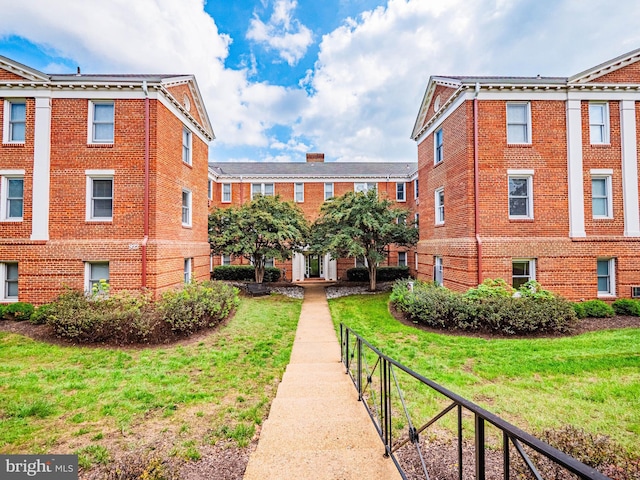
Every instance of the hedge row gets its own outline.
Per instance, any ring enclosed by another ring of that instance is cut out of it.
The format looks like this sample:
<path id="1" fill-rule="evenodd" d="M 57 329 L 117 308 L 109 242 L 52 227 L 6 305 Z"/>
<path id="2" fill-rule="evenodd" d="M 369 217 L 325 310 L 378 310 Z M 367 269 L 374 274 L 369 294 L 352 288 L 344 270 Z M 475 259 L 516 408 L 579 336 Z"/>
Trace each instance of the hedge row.
<path id="1" fill-rule="evenodd" d="M 405 266 L 397 266 L 393 267 L 378 267 L 376 273 L 376 281 L 380 282 L 395 281 L 401 279 L 409 278 L 409 268 Z M 348 281 L 361 282 L 369 282 L 369 270 L 365 267 L 356 267 L 347 270 L 346 273 Z"/>
<path id="2" fill-rule="evenodd" d="M 238 281 L 255 281 L 255 268 L 251 265 L 233 265 L 231 266 L 218 266 L 214 268 L 211 276 L 213 280 Z M 281 276 L 281 272 L 278 268 L 272 267 L 265 267 L 264 282 L 277 282 Z"/>
<path id="3" fill-rule="evenodd" d="M 0 319 L 20 321 L 29 320 L 35 309 L 33 305 L 29 303 L 23 302 L 14 302 L 16 303 L 4 304 L 0 304 Z"/>

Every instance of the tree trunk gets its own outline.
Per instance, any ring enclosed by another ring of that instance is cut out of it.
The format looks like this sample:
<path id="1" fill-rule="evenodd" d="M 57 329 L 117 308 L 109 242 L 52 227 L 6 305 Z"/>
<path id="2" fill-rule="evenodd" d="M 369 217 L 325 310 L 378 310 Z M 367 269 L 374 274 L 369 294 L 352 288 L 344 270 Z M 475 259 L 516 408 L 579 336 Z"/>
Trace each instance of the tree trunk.
<path id="1" fill-rule="evenodd" d="M 264 279 L 265 267 L 264 257 L 260 256 L 254 256 L 255 279 L 256 283 L 263 283 Z"/>
<path id="2" fill-rule="evenodd" d="M 374 261 L 368 260 L 368 265 L 370 282 L 370 286 L 369 290 L 372 291 L 372 292 L 376 290 L 376 279 L 377 267 Z"/>

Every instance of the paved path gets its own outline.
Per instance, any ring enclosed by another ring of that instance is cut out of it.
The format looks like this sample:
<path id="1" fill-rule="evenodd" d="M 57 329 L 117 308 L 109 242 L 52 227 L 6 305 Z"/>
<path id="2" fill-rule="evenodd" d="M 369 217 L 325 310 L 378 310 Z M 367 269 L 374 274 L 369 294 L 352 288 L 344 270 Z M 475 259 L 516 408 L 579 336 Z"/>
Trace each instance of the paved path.
<path id="1" fill-rule="evenodd" d="M 268 419 L 264 422 L 257 448 L 251 456 L 243 480 L 295 479 L 312 480 L 350 480 L 355 479 L 396 480 L 401 478 L 392 460 L 384 457 L 384 447 L 362 403 L 357 401 L 357 392 L 340 361 L 340 347 L 330 316 L 323 285 L 305 285 L 305 294 L 290 361 L 271 407 Z"/>

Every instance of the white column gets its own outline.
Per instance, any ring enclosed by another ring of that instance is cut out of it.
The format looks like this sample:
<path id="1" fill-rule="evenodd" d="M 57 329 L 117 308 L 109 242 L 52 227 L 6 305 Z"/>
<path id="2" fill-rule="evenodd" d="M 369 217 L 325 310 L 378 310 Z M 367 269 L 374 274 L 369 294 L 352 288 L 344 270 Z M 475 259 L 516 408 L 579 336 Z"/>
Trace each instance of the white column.
<path id="1" fill-rule="evenodd" d="M 582 138 L 581 109 L 581 100 L 570 100 L 567 100 L 567 111 L 566 115 L 567 127 L 567 166 L 569 221 L 569 237 L 586 237 L 585 227 L 584 206 L 583 171 Z"/>
<path id="2" fill-rule="evenodd" d="M 51 97 L 35 97 L 35 104 L 34 158 L 33 171 L 32 208 L 32 229 L 31 240 L 49 240 L 50 167 L 51 125 Z"/>
<path id="3" fill-rule="evenodd" d="M 638 185 L 638 166 L 637 143 L 636 106 L 635 101 L 631 100 L 623 100 L 621 103 L 621 133 L 622 155 L 622 176 L 623 198 L 624 222 L 624 235 L 628 237 L 640 237 L 640 219 Z"/>
<path id="4" fill-rule="evenodd" d="M 326 254 L 324 257 L 325 267 L 325 280 L 337 280 L 337 261 L 334 259 L 332 259 L 330 254 Z"/>
<path id="5" fill-rule="evenodd" d="M 305 258 L 303 254 L 295 252 L 292 258 L 292 281 L 300 281 L 304 279 L 304 260 Z"/>

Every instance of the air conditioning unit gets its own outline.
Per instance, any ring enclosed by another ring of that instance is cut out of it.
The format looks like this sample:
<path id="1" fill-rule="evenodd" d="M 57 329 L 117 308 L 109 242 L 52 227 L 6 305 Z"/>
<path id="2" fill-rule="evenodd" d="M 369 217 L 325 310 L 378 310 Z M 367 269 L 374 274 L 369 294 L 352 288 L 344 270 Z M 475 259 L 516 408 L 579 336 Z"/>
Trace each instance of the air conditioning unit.
<path id="1" fill-rule="evenodd" d="M 634 298 L 640 298 L 640 286 L 632 286 L 631 289 L 631 297 Z"/>

